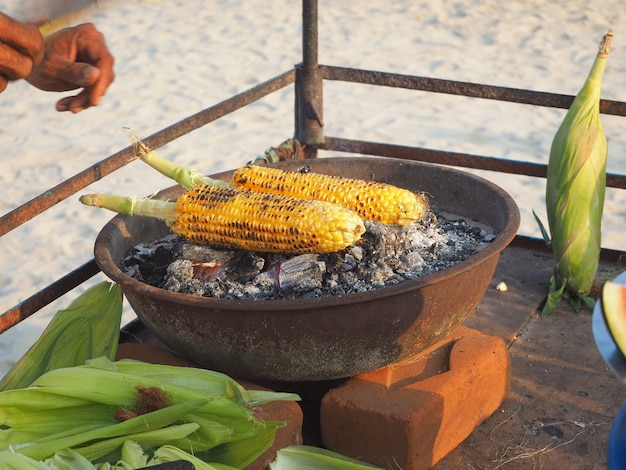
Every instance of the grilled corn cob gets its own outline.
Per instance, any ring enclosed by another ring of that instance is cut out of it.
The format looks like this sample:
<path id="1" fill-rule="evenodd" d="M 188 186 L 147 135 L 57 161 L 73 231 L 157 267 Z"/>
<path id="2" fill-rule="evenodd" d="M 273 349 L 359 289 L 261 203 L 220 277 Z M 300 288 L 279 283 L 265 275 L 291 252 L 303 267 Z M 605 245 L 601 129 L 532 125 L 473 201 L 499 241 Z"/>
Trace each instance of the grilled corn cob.
<path id="1" fill-rule="evenodd" d="M 133 145 L 138 156 L 153 168 L 172 179 L 185 188 L 189 188 L 199 184 L 216 187 L 231 187 L 237 189 L 250 190 L 335 203 L 354 211 L 364 219 L 389 224 L 405 225 L 421 219 L 428 206 L 428 199 L 424 193 L 416 193 L 388 184 L 378 182 L 326 175 L 310 172 L 291 172 L 265 166 L 251 164 L 234 172 L 230 183 L 205 176 L 194 170 L 176 165 L 160 157 L 142 142 L 135 138 Z M 270 149 L 265 152 L 265 157 L 259 157 L 256 161 L 270 160 L 276 152 L 296 152 L 300 145 L 295 141 L 287 141 L 277 149 Z"/>
<path id="2" fill-rule="evenodd" d="M 289 254 L 337 252 L 356 242 L 365 231 L 364 223 L 357 214 L 338 205 L 326 202 L 305 200 L 283 196 L 200 185 L 190 188 L 178 198 L 176 202 L 99 194 L 81 196 L 80 201 L 85 204 L 105 208 L 128 215 L 145 215 L 160 218 L 170 225 L 173 232 L 195 243 L 211 245 L 224 248 L 235 248 L 256 251 Z"/>
<path id="3" fill-rule="evenodd" d="M 418 194 L 389 184 L 321 174 L 310 172 L 292 172 L 266 166 L 248 165 L 234 171 L 231 181 L 235 188 L 278 194 L 282 194 L 294 197 L 331 202 L 353 210 L 364 219 L 390 224 L 405 225 L 421 219 L 428 205 L 427 197 L 423 194 Z"/>
<path id="4" fill-rule="evenodd" d="M 555 268 L 551 281 L 550 292 L 542 314 L 547 315 L 560 301 L 562 297 L 567 297 L 577 311 L 583 302 L 593 306 L 593 301 L 589 295 L 598 265 L 601 246 L 601 224 L 606 182 L 607 143 L 599 113 L 601 84 L 612 37 L 612 30 L 604 36 L 586 81 L 573 102 L 555 136 L 551 147 L 546 186 L 546 204 Z"/>

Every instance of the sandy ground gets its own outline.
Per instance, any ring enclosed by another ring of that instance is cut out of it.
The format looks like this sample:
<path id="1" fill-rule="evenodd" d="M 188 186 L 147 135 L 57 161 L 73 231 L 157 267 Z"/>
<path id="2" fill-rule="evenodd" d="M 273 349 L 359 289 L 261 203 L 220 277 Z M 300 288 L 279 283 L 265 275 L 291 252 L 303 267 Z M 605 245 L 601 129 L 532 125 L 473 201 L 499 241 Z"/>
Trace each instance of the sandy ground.
<path id="1" fill-rule="evenodd" d="M 25 82 L 13 83 L 0 97 L 0 184 L 3 188 L 0 210 L 3 214 L 129 144 L 127 126 L 143 137 L 289 69 L 301 60 L 301 2 L 293 0 L 258 1 L 180 0 L 104 2 L 104 7 L 88 16 L 105 35 L 116 58 L 117 79 L 100 106 L 76 116 L 53 111 L 58 95 L 34 90 Z M 374 0 L 367 2 L 320 2 L 320 63 L 563 93 L 575 94 L 585 79 L 601 37 L 610 27 L 615 30 L 614 44 L 604 81 L 603 98 L 626 101 L 626 33 L 626 1 L 517 1 L 505 3 L 481 0 L 424 2 Z M 325 90 L 326 135 L 399 143 L 546 163 L 550 144 L 565 111 L 365 86 L 329 83 Z M 4 311 L 92 257 L 93 239 L 112 214 L 81 206 L 73 197 L 0 239 L 0 308 Z M 288 88 L 161 148 L 160 155 L 208 173 L 234 168 L 293 134 L 293 90 Z M 538 236 L 532 210 L 543 216 L 543 180 L 484 173 L 480 175 L 496 182 L 515 197 L 523 217 L 521 233 Z M 67 296 L 0 337 L 0 375 L 36 339 L 52 313 L 70 302 Z M 172 184 L 137 161 L 84 191 L 102 191 L 146 195 Z M 603 246 L 623 249 L 626 224 L 626 198 L 616 190 L 607 191 Z M 603 117 L 609 144 L 609 171 L 623 173 L 626 166 L 626 120 Z M 0 0 L 0 11 L 20 13 L 18 0 Z M 126 321 L 134 315 L 127 310 Z"/>

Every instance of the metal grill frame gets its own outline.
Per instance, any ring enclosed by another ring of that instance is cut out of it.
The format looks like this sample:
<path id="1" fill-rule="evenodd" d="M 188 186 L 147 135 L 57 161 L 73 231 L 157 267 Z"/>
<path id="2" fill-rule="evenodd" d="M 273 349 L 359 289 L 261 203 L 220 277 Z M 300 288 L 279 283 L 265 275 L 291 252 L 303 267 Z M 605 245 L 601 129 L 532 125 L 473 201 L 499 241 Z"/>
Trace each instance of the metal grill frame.
<path id="1" fill-rule="evenodd" d="M 333 151 L 404 159 L 532 177 L 546 178 L 547 165 L 472 154 L 334 137 L 324 135 L 323 112 L 323 89 L 325 81 L 337 81 L 439 93 L 537 106 L 568 109 L 575 96 L 442 79 L 323 65 L 318 63 L 318 0 L 302 0 L 302 38 L 303 60 L 291 70 L 282 73 L 267 81 L 201 111 L 155 133 L 144 140 L 149 147 L 156 149 L 194 130 L 211 123 L 283 88 L 294 84 L 295 92 L 295 137 L 306 145 L 305 158 L 316 158 L 319 151 Z M 33 199 L 0 217 L 0 237 L 99 180 L 137 159 L 131 146 L 109 156 Z M 78 268 L 70 272 L 0 315 L 0 334 L 19 323 L 95 275 L 100 271 L 92 258 Z M 601 100 L 600 112 L 607 115 L 626 116 L 626 102 Z M 626 174 L 607 174 L 607 187 L 626 189 Z"/>

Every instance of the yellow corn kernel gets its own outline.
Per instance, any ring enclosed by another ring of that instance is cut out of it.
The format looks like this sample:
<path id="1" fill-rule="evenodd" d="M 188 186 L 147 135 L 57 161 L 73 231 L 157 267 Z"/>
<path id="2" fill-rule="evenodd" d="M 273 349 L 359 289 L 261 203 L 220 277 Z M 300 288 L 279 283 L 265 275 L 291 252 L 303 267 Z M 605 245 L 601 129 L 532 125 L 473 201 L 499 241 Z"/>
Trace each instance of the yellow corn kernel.
<path id="1" fill-rule="evenodd" d="M 235 188 L 290 196 L 305 199 L 311 199 L 335 203 L 354 211 L 364 219 L 403 226 L 422 218 L 428 206 L 428 200 L 424 194 L 416 193 L 385 183 L 333 176 L 310 172 L 293 172 L 265 166 L 248 165 L 235 171 L 230 182 Z"/>
<path id="2" fill-rule="evenodd" d="M 176 202 L 145 198 L 141 199 L 129 197 L 101 194 L 84 195 L 80 199 L 83 204 L 106 208 L 123 214 L 155 217 L 164 220 L 171 228 L 173 232 L 195 243 L 225 248 L 289 254 L 316 253 L 327 253 L 341 250 L 355 243 L 365 231 L 363 221 L 356 213 L 339 205 L 320 201 L 307 200 L 272 194 L 198 185 L 189 189 L 178 198 Z"/>
<path id="3" fill-rule="evenodd" d="M 256 251 L 288 253 L 322 253 L 338 251 L 356 242 L 365 230 L 362 220 L 353 212 L 335 204 L 300 199 L 264 193 L 215 188 L 206 186 L 194 186 L 177 199 L 172 231 L 195 243 L 215 245 L 228 248 L 240 248 Z"/>

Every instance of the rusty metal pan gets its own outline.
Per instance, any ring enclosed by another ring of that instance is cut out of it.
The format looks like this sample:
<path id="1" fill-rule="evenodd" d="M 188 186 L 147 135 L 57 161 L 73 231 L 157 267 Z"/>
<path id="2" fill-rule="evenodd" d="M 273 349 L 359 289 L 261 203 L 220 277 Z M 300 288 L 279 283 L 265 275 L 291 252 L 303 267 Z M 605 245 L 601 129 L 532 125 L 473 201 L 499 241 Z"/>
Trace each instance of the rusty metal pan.
<path id="1" fill-rule="evenodd" d="M 475 311 L 491 280 L 501 251 L 512 241 L 519 227 L 519 211 L 511 197 L 498 186 L 484 179 L 452 168 L 417 162 L 375 157 L 334 157 L 278 163 L 281 168 L 295 169 L 305 164 L 317 172 L 386 182 L 431 195 L 431 200 L 444 211 L 488 225 L 500 234 L 486 249 L 454 267 L 414 280 L 365 292 L 333 297 L 292 300 L 242 301 L 209 298 L 171 292 L 142 283 L 124 274 L 119 267 L 121 259 L 138 243 L 154 241 L 170 232 L 162 222 L 142 217 L 117 216 L 103 228 L 95 243 L 95 258 L 101 270 L 120 286 L 137 315 L 151 332 L 174 351 L 209 368 L 251 381 L 320 381 L 347 377 L 379 368 L 415 355 L 450 333 Z M 160 192 L 159 197 L 174 198 L 183 191 L 177 186 Z M 230 176 L 228 172 L 213 176 L 226 179 Z"/>

